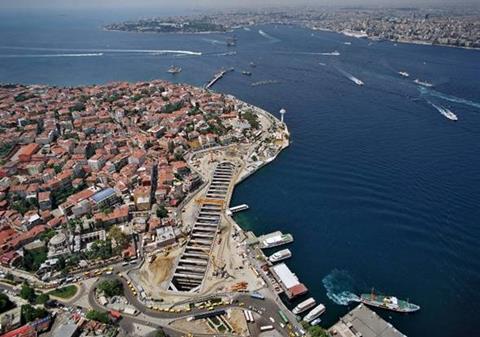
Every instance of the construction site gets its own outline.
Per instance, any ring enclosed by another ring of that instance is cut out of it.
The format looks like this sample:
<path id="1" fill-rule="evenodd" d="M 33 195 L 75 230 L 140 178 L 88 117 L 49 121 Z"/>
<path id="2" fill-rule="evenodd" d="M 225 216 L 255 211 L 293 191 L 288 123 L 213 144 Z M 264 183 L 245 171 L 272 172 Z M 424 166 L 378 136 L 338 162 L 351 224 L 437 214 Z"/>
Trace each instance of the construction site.
<path id="1" fill-rule="evenodd" d="M 183 235 L 176 244 L 157 251 L 151 259 L 146 259 L 141 268 L 131 273 L 130 277 L 141 284 L 146 293 L 146 305 L 149 302 L 164 305 L 172 305 L 217 293 L 232 293 L 257 290 L 265 287 L 265 282 L 247 259 L 247 236 L 231 217 L 229 210 L 231 196 L 235 185 L 263 165 L 272 161 L 272 153 L 275 155 L 288 145 L 288 139 L 286 135 L 283 142 L 274 142 L 267 146 L 261 136 L 255 143 L 245 144 L 235 144 L 219 148 L 206 149 L 192 154 L 186 158 L 190 167 L 203 177 L 204 184 L 183 206 L 178 214 Z M 259 121 L 265 131 L 259 134 L 270 137 L 272 133 L 281 133 L 270 116 L 259 114 Z"/>

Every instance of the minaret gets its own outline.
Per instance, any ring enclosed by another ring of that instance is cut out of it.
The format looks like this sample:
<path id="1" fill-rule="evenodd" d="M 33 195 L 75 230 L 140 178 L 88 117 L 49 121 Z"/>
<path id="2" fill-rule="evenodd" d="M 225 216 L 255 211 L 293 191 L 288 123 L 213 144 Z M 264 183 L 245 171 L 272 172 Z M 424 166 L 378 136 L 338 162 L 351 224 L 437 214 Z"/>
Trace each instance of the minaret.
<path id="1" fill-rule="evenodd" d="M 284 123 L 284 115 L 286 112 L 286 111 L 283 107 L 280 111 L 281 117 L 281 122 Z"/>

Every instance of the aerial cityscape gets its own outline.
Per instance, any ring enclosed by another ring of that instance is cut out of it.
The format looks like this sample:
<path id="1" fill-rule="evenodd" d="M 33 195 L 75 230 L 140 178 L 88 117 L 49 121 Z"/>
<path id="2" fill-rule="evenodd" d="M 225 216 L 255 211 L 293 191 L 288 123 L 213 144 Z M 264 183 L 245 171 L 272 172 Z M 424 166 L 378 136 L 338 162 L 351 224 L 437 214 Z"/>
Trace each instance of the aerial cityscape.
<path id="1" fill-rule="evenodd" d="M 331 337 L 474 336 L 480 311 L 479 182 L 478 176 L 480 47 L 480 6 L 473 4 L 394 4 L 387 0 L 359 5 L 353 1 L 333 6 L 322 1 L 302 1 L 292 4 L 280 0 L 261 5 L 251 1 L 233 6 L 211 0 L 202 6 L 193 1 L 115 2 L 56 3 L 24 1 L 0 4 L 0 308 L 0 337 L 148 336 Z"/>

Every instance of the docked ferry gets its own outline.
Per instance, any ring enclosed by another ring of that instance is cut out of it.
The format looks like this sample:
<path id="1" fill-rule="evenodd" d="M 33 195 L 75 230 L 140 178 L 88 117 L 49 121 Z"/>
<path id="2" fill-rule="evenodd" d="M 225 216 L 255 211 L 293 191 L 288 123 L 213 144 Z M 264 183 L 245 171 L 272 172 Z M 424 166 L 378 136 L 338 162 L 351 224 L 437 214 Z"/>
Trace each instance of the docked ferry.
<path id="1" fill-rule="evenodd" d="M 293 255 L 289 249 L 283 249 L 269 256 L 268 260 L 273 263 L 279 262 L 289 258 Z"/>
<path id="2" fill-rule="evenodd" d="M 317 306 L 308 313 L 302 320 L 308 323 L 309 323 L 316 319 L 325 312 L 326 309 L 324 305 L 322 304 L 320 304 Z"/>
<path id="3" fill-rule="evenodd" d="M 369 294 L 361 294 L 359 301 L 367 305 L 385 309 L 397 312 L 403 312 L 405 313 L 418 311 L 420 308 L 420 306 L 410 303 L 407 301 L 401 300 L 393 296 L 388 296 L 378 295 L 373 293 Z"/>
<path id="4" fill-rule="evenodd" d="M 266 238 L 268 239 L 263 240 L 261 248 L 265 249 L 266 248 L 271 248 L 279 246 L 285 244 L 293 242 L 293 236 L 290 234 L 280 234 L 282 235 L 277 235 L 272 237 Z"/>
<path id="5" fill-rule="evenodd" d="M 314 298 L 311 297 L 304 301 L 303 301 L 296 306 L 292 311 L 293 314 L 297 315 L 304 312 L 309 309 L 315 306 L 316 302 Z"/>

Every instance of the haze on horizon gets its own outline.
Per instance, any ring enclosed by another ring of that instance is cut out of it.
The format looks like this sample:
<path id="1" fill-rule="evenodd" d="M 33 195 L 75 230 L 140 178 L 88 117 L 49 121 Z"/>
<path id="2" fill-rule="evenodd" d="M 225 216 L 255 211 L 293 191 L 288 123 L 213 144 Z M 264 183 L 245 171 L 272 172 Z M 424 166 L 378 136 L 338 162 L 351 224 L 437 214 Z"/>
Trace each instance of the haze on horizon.
<path id="1" fill-rule="evenodd" d="M 480 1 L 476 0 L 261 0 L 235 0 L 231 1 L 227 0 L 121 0 L 85 0 L 81 1 L 77 0 L 0 0 L 0 8 L 47 8 L 70 9 L 105 8 L 151 8 L 204 9 L 253 8 L 257 8 L 277 6 L 287 6 L 291 7 L 300 6 L 360 6 L 364 7 L 371 6 L 394 7 L 442 7 L 446 6 L 450 7 L 471 6 L 480 7 Z"/>

